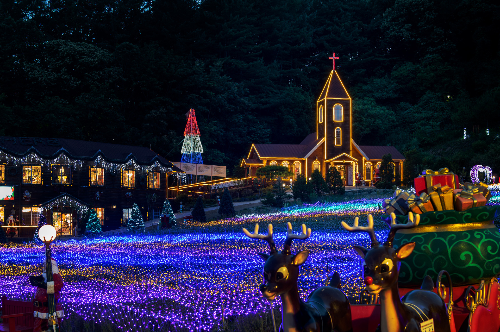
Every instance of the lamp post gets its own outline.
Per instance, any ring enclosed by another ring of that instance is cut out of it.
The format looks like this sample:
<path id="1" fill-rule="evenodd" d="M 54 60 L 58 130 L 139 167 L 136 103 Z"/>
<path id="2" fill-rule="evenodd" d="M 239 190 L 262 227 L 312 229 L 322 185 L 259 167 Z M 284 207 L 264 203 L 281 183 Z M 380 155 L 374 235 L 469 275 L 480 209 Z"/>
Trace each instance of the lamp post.
<path id="1" fill-rule="evenodd" d="M 40 228 L 39 233 L 39 237 L 41 241 L 45 243 L 46 263 L 46 272 L 47 290 L 48 312 L 49 316 L 48 321 L 49 330 L 54 332 L 59 331 L 58 320 L 57 320 L 54 295 L 54 286 L 52 266 L 51 251 L 50 247 L 51 243 L 56 237 L 56 232 L 55 228 L 51 225 L 45 225 Z"/>

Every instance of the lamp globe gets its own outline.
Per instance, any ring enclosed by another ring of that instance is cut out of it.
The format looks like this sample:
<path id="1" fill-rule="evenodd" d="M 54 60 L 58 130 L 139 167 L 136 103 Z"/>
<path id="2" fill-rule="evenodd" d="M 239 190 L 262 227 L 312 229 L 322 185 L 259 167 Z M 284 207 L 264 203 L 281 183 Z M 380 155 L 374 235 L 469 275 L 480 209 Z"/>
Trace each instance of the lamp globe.
<path id="1" fill-rule="evenodd" d="M 56 232 L 55 228 L 51 225 L 45 225 L 41 227 L 39 231 L 39 238 L 45 243 L 52 242 L 56 237 Z"/>

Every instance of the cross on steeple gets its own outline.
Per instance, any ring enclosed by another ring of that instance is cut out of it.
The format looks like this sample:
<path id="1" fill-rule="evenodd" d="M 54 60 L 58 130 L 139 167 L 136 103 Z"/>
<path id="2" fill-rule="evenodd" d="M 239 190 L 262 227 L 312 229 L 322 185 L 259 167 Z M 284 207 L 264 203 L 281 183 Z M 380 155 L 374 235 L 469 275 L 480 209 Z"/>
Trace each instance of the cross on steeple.
<path id="1" fill-rule="evenodd" d="M 335 57 L 335 53 L 333 53 L 333 57 L 330 57 L 328 58 L 333 60 L 333 70 L 335 70 L 335 59 L 339 59 L 339 57 Z"/>

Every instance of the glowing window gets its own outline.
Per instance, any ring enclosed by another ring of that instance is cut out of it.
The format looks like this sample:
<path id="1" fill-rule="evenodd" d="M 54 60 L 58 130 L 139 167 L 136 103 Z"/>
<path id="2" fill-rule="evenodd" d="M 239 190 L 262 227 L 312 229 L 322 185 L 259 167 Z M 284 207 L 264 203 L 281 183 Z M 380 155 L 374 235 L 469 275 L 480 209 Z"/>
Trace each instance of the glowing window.
<path id="1" fill-rule="evenodd" d="M 371 180 L 372 176 L 372 167 L 371 162 L 370 164 L 369 162 L 365 164 L 365 175 L 366 173 L 365 179 L 367 180 Z"/>
<path id="2" fill-rule="evenodd" d="M 42 183 L 41 172 L 41 166 L 23 166 L 23 184 L 40 184 Z"/>
<path id="3" fill-rule="evenodd" d="M 72 235 L 73 229 L 73 217 L 71 213 L 55 212 L 53 212 L 52 217 L 52 221 L 53 225 L 56 230 L 57 234 L 62 235 Z"/>
<path id="4" fill-rule="evenodd" d="M 133 188 L 135 187 L 135 171 L 133 170 L 122 170 L 122 187 Z"/>
<path id="5" fill-rule="evenodd" d="M 322 104 L 319 108 L 319 112 L 318 116 L 319 120 L 319 123 L 323 123 L 324 119 L 324 112 L 323 112 L 324 110 Z"/>
<path id="6" fill-rule="evenodd" d="M 52 165 L 52 183 L 55 184 L 61 184 L 66 185 L 71 184 L 71 167 L 68 165 Z"/>
<path id="7" fill-rule="evenodd" d="M 96 210 L 97 218 L 99 219 L 101 226 L 104 225 L 104 208 L 94 208 L 95 212 Z"/>
<path id="8" fill-rule="evenodd" d="M 40 208 L 35 206 L 36 207 L 22 207 L 22 219 L 23 225 L 27 226 L 29 225 L 34 226 L 38 226 Z"/>
<path id="9" fill-rule="evenodd" d="M 5 165 L 0 165 L 0 183 L 5 183 Z"/>
<path id="10" fill-rule="evenodd" d="M 2 206 L 0 206 L 0 222 L 4 223 L 5 221 L 5 208 Z M 3 224 L 3 225 L 7 225 L 5 224 L 7 223 Z"/>
<path id="11" fill-rule="evenodd" d="M 288 168 L 289 166 L 289 162 L 287 161 L 283 161 L 281 165 L 281 166 L 286 167 Z"/>
<path id="12" fill-rule="evenodd" d="M 342 144 L 341 141 L 341 128 L 337 127 L 335 130 L 335 146 L 340 146 Z"/>
<path id="13" fill-rule="evenodd" d="M 313 164 L 313 171 L 317 170 L 320 171 L 320 162 L 318 161 L 314 161 Z"/>
<path id="14" fill-rule="evenodd" d="M 91 167 L 90 170 L 90 185 L 93 186 L 104 186 L 104 168 L 95 167 Z"/>
<path id="15" fill-rule="evenodd" d="M 335 104 L 333 109 L 334 111 L 334 121 L 340 122 L 343 121 L 343 109 L 342 105 L 338 104 Z"/>
<path id="16" fill-rule="evenodd" d="M 272 166 L 277 166 L 277 162 L 275 161 L 271 161 L 269 165 Z"/>
<path id="17" fill-rule="evenodd" d="M 148 188 L 151 189 L 159 189 L 160 187 L 160 172 L 149 172 L 148 175 Z"/>

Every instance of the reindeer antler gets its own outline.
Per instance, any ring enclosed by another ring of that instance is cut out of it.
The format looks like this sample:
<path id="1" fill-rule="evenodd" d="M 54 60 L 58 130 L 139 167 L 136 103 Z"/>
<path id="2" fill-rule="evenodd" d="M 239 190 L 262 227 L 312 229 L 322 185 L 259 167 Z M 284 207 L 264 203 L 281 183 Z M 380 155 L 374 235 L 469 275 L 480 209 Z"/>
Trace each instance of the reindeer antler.
<path id="1" fill-rule="evenodd" d="M 384 245 L 392 247 L 392 243 L 396 234 L 397 230 L 402 229 L 415 228 L 413 227 L 419 226 L 418 225 L 420 221 L 420 216 L 419 214 L 415 214 L 415 219 L 413 213 L 409 211 L 408 218 L 408 222 L 405 224 L 397 224 L 396 221 L 396 215 L 393 213 L 391 213 L 391 220 L 390 231 L 388 235 L 387 239 Z"/>
<path id="2" fill-rule="evenodd" d="M 266 235 L 258 234 L 259 226 L 260 225 L 256 224 L 255 227 L 254 233 L 250 233 L 246 228 L 243 228 L 243 231 L 247 237 L 254 239 L 259 239 L 264 240 L 268 242 L 270 247 L 270 253 L 271 255 L 275 253 L 276 253 L 276 248 L 275 244 L 273 240 L 273 228 L 272 224 L 268 224 L 268 234 Z"/>
<path id="3" fill-rule="evenodd" d="M 293 240 L 294 239 L 301 239 L 303 240 L 309 238 L 311 234 L 311 230 L 310 228 L 306 228 L 306 224 L 302 224 L 301 229 L 302 227 L 302 234 L 293 234 L 292 231 L 292 226 L 290 222 L 288 222 L 287 225 L 287 237 L 284 244 L 283 253 L 288 255 L 292 253 L 291 252 L 290 247 Z"/>
<path id="4" fill-rule="evenodd" d="M 359 222 L 359 218 L 357 216 L 354 221 L 354 225 L 352 227 L 347 224 L 348 223 L 342 222 L 342 226 L 347 230 L 351 232 L 366 232 L 370 235 L 372 248 L 374 247 L 378 247 L 379 245 L 378 241 L 377 241 L 374 229 L 374 227 L 373 217 L 370 213 L 368 216 L 368 226 L 358 226 Z"/>

